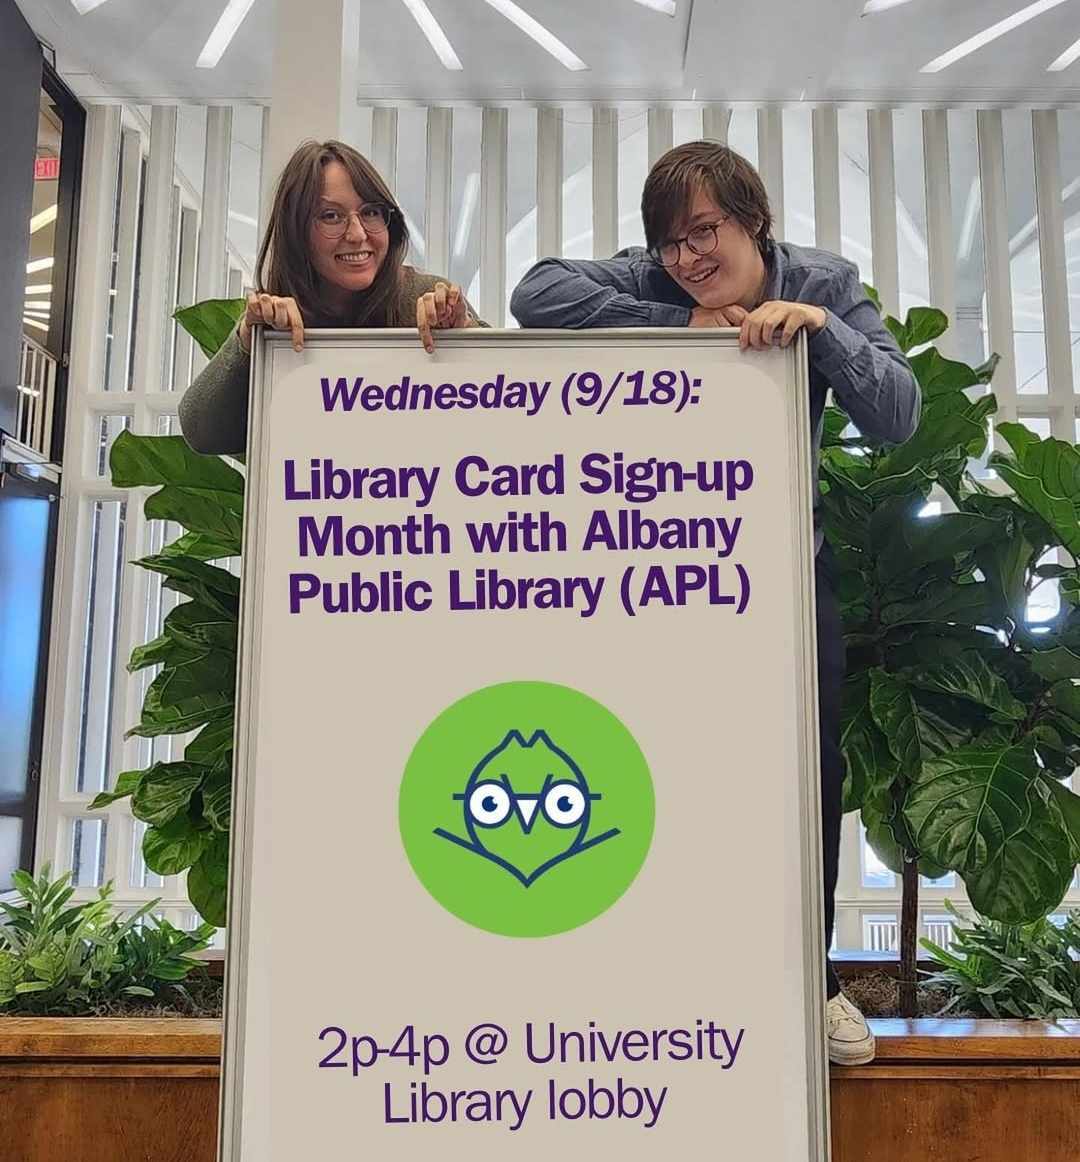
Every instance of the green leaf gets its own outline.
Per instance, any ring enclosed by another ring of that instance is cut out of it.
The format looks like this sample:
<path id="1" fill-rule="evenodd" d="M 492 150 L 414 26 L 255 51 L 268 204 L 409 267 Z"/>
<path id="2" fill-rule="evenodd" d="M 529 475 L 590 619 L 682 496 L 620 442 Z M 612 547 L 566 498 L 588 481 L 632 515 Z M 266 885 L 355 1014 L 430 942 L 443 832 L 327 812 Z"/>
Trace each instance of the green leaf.
<path id="1" fill-rule="evenodd" d="M 896 773 L 896 765 L 885 738 L 874 721 L 869 702 L 869 682 L 866 674 L 861 674 L 845 683 L 841 725 L 841 750 L 844 756 L 847 775 L 844 786 L 844 812 L 860 809 L 867 798 L 890 786 Z"/>
<path id="2" fill-rule="evenodd" d="M 242 540 L 243 498 L 232 492 L 195 487 L 185 485 L 165 485 L 146 499 L 144 511 L 148 518 L 176 522 L 191 531 L 209 537 L 215 541 L 237 544 Z"/>
<path id="3" fill-rule="evenodd" d="M 929 564 L 945 561 L 951 563 L 957 554 L 971 551 L 1001 535 L 1001 525 L 995 520 L 969 513 L 951 513 L 925 518 L 911 515 L 908 519 L 895 523 L 879 558 L 879 571 L 881 576 L 890 580 L 918 570 Z"/>
<path id="4" fill-rule="evenodd" d="M 1072 848 L 1072 858 L 1075 863 L 1080 863 L 1080 797 L 1062 784 L 1054 780 L 1046 780 L 1046 784 L 1063 818 Z"/>
<path id="5" fill-rule="evenodd" d="M 909 311 L 903 325 L 890 318 L 886 320 L 886 324 L 896 339 L 902 351 L 906 354 L 915 348 L 931 342 L 942 335 L 948 328 L 948 318 L 942 311 L 928 307 L 915 307 Z"/>
<path id="6" fill-rule="evenodd" d="M 1056 682 L 1047 692 L 1047 701 L 1049 705 L 1060 712 L 1064 717 L 1072 722 L 1074 730 L 1080 731 L 1080 686 L 1074 685 L 1070 680 Z"/>
<path id="7" fill-rule="evenodd" d="M 930 622 L 947 622 L 970 626 L 993 625 L 996 621 L 996 609 L 989 587 L 984 583 L 959 584 L 951 582 L 936 582 L 919 598 L 909 601 L 894 601 L 882 609 L 882 622 L 888 626 L 913 625 Z"/>
<path id="8" fill-rule="evenodd" d="M 907 794 L 903 812 L 919 851 L 942 866 L 960 871 L 973 904 L 982 914 L 1011 923 L 1027 922 L 1042 916 L 1061 901 L 1073 873 L 1070 847 L 1060 814 L 1039 792 L 1039 771 L 1030 745 L 1022 744 L 1003 750 L 965 748 L 927 761 Z"/>
<path id="9" fill-rule="evenodd" d="M 234 718 L 230 717 L 210 723 L 203 728 L 195 739 L 188 744 L 185 750 L 185 760 L 212 767 L 217 765 L 225 756 L 232 752 L 234 741 Z"/>
<path id="10" fill-rule="evenodd" d="M 215 832 L 215 837 L 187 874 L 187 891 L 191 903 L 207 922 L 218 927 L 224 927 L 226 923 L 226 910 L 228 887 L 228 835 Z"/>
<path id="11" fill-rule="evenodd" d="M 120 799 L 134 793 L 147 771 L 143 769 L 122 772 L 117 776 L 112 791 L 98 793 L 89 805 L 89 810 L 97 810 L 103 808 Z"/>
<path id="12" fill-rule="evenodd" d="M 212 358 L 225 342 L 245 312 L 246 304 L 244 298 L 205 300 L 194 305 L 177 309 L 172 316 L 196 340 L 206 358 Z"/>
<path id="13" fill-rule="evenodd" d="M 867 798 L 861 809 L 861 820 L 866 833 L 867 841 L 882 863 L 897 876 L 903 875 L 910 838 L 902 816 L 897 813 L 894 799 L 890 791 L 883 791 Z"/>
<path id="14" fill-rule="evenodd" d="M 871 284 L 863 283 L 862 286 L 864 292 L 880 313 L 883 308 L 879 293 Z"/>
<path id="15" fill-rule="evenodd" d="M 163 626 L 166 634 L 182 645 L 213 650 L 224 650 L 235 654 L 238 628 L 238 620 L 236 614 L 224 614 L 217 609 L 196 601 L 189 601 L 176 606 L 166 617 Z"/>
<path id="16" fill-rule="evenodd" d="M 1013 696 L 1004 680 L 990 668 L 980 654 L 969 651 L 961 655 L 928 667 L 915 670 L 905 675 L 906 681 L 914 687 L 954 696 L 985 707 L 1015 721 L 1022 720 L 1026 714 L 1026 707 Z"/>
<path id="17" fill-rule="evenodd" d="M 209 723 L 220 721 L 233 715 L 233 695 L 222 693 L 203 695 L 188 699 L 175 705 L 164 705 L 162 701 L 162 687 L 168 676 L 168 670 L 157 676 L 145 694 L 140 725 L 129 730 L 126 736 L 153 737 L 163 734 L 183 734 Z"/>
<path id="18" fill-rule="evenodd" d="M 201 788 L 204 816 L 216 830 L 228 833 L 231 814 L 231 769 L 226 766 L 217 769 L 209 776 Z"/>
<path id="19" fill-rule="evenodd" d="M 967 364 L 947 359 L 935 348 L 930 348 L 911 357 L 909 361 L 922 390 L 924 402 L 941 395 L 958 392 L 977 385 L 979 381 L 976 372 Z"/>
<path id="20" fill-rule="evenodd" d="M 191 450 L 182 436 L 140 436 L 124 430 L 115 438 L 110 451 L 110 466 L 113 486 L 124 488 L 183 484 L 189 487 L 244 495 L 244 477 L 219 457 L 199 454 Z"/>
<path id="21" fill-rule="evenodd" d="M 997 430 L 1013 449 L 1014 456 L 994 453 L 989 462 L 1027 506 L 1044 520 L 1065 547 L 1075 556 L 1080 555 L 1080 451 L 1063 441 L 1052 439 L 1041 440 L 1021 424 L 1001 423 Z"/>
<path id="22" fill-rule="evenodd" d="M 224 653 L 205 653 L 172 663 L 155 679 L 160 705 L 164 708 L 174 708 L 190 704 L 193 700 L 202 697 L 230 697 L 234 695 L 236 663 L 235 655 Z"/>
<path id="23" fill-rule="evenodd" d="M 243 550 L 241 540 L 218 539 L 203 533 L 187 532 L 163 547 L 159 552 L 159 556 L 183 556 L 205 561 L 223 560 L 239 556 Z"/>
<path id="24" fill-rule="evenodd" d="M 161 828 L 187 809 L 192 796 L 209 772 L 201 765 L 188 762 L 158 762 L 147 770 L 132 798 L 131 808 L 134 817 Z"/>
<path id="25" fill-rule="evenodd" d="M 1034 652 L 1028 655 L 1030 664 L 1033 671 L 1048 681 L 1053 682 L 1069 679 L 1080 679 L 1080 655 L 1063 646 L 1058 646 L 1051 649 Z"/>
<path id="26" fill-rule="evenodd" d="M 211 838 L 211 832 L 195 828 L 186 814 L 182 813 L 177 815 L 164 825 L 149 827 L 144 834 L 142 848 L 143 857 L 149 869 L 161 875 L 175 875 L 188 868 L 200 858 Z"/>

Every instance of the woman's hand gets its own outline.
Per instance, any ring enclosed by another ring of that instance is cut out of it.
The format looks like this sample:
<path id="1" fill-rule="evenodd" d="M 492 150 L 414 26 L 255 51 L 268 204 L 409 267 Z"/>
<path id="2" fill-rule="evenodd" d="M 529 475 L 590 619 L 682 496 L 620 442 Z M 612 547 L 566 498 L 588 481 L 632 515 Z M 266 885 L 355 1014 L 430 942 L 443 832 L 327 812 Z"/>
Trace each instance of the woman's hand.
<path id="1" fill-rule="evenodd" d="M 690 319 L 687 325 L 694 328 L 700 328 L 709 327 L 713 328 L 734 327 L 740 326 L 747 313 L 744 308 L 736 304 L 720 308 L 710 308 L 699 306 L 692 309 Z"/>
<path id="2" fill-rule="evenodd" d="M 740 349 L 764 350 L 774 345 L 787 348 L 791 343 L 800 329 L 805 329 L 810 337 L 815 335 L 825 327 L 828 317 L 824 309 L 810 304 L 796 302 L 774 301 L 765 303 L 748 313 L 742 307 L 726 308 L 730 311 L 740 312 L 742 317 L 736 325 L 740 326 Z"/>
<path id="3" fill-rule="evenodd" d="M 417 298 L 417 326 L 421 342 L 429 354 L 435 350 L 435 344 L 432 331 L 436 329 L 456 329 L 475 325 L 468 312 L 465 298 L 459 286 L 438 281 L 433 289 Z"/>
<path id="4" fill-rule="evenodd" d="M 248 354 L 251 349 L 251 327 L 258 323 L 277 330 L 291 330 L 294 350 L 302 350 L 304 335 L 304 322 L 299 308 L 294 298 L 275 296 L 263 293 L 252 292 L 248 295 L 246 309 L 238 328 L 238 338 L 241 348 Z"/>

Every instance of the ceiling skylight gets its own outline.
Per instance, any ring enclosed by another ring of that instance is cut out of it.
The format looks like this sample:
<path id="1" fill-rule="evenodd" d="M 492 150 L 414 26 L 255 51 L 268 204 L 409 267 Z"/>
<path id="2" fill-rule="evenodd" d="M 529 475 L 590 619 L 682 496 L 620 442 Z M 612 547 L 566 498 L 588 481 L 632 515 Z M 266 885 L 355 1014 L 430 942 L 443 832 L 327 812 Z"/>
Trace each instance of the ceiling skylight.
<path id="1" fill-rule="evenodd" d="M 33 234 L 47 225 L 55 221 L 57 216 L 57 204 L 53 205 L 40 212 L 32 217 L 30 223 L 30 234 Z"/>
<path id="2" fill-rule="evenodd" d="M 80 15 L 84 14 L 98 7 L 106 1 L 104 0 L 72 0 L 72 4 Z"/>
<path id="3" fill-rule="evenodd" d="M 1063 53 L 1048 66 L 1048 71 L 1056 72 L 1066 69 L 1074 63 L 1080 56 L 1080 40 L 1077 40 Z"/>
<path id="4" fill-rule="evenodd" d="M 254 0 L 229 0 L 196 62 L 198 68 L 212 68 L 216 67 L 254 3 Z"/>
<path id="5" fill-rule="evenodd" d="M 445 33 L 431 12 L 425 0 L 402 0 L 414 18 L 444 67 L 449 70 L 461 70 L 463 66 Z"/>
<path id="6" fill-rule="evenodd" d="M 677 8 L 676 0 L 635 0 L 635 2 L 643 6 L 672 17 L 676 16 Z"/>
<path id="7" fill-rule="evenodd" d="M 997 39 L 1065 2 L 1067 0 L 1037 0 L 1008 17 L 992 25 L 923 66 L 920 71 L 924 73 L 935 73 L 941 71 Z"/>
<path id="8" fill-rule="evenodd" d="M 911 2 L 911 0 L 866 0 L 862 11 L 862 15 L 868 15 L 888 10 Z"/>
<path id="9" fill-rule="evenodd" d="M 484 0 L 490 6 L 503 15 L 569 70 L 578 71 L 585 70 L 589 67 L 579 58 L 558 38 L 511 0 Z"/>

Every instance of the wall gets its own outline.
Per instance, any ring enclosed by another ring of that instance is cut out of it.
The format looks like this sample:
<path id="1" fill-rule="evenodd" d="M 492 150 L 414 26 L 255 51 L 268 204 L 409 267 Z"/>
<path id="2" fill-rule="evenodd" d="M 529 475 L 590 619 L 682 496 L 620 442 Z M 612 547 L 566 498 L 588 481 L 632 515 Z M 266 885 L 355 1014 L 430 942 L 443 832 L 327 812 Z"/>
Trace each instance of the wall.
<path id="1" fill-rule="evenodd" d="M 0 428 L 11 431 L 14 426 L 16 391 L 28 244 L 28 232 L 33 186 L 33 163 L 36 147 L 42 64 L 41 50 L 36 39 L 13 0 L 0 0 L 0 155 L 4 160 L 0 168 Z"/>

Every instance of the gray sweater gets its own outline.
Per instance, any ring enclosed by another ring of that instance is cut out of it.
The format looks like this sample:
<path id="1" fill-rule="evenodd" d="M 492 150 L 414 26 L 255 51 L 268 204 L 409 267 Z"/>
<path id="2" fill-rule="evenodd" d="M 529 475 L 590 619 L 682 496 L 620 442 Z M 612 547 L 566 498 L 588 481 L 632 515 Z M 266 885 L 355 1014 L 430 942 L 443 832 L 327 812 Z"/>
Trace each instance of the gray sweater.
<path id="1" fill-rule="evenodd" d="M 233 330 L 222 346 L 183 394 L 178 409 L 181 430 L 190 447 L 197 452 L 208 454 L 242 454 L 246 447 L 251 356 L 240 347 L 237 330 Z M 419 296 L 433 290 L 437 282 L 449 280 L 404 266 L 398 305 L 401 318 L 414 319 L 416 301 Z M 484 326 L 470 306 L 466 303 L 469 315 L 480 325 Z"/>

